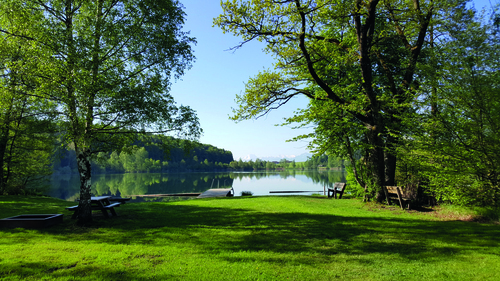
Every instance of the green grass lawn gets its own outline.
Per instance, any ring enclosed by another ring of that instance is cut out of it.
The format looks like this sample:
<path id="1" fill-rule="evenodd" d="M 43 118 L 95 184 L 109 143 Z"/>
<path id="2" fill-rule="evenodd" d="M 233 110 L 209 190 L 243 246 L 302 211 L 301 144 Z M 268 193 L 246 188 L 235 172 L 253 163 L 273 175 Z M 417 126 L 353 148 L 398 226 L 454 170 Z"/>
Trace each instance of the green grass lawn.
<path id="1" fill-rule="evenodd" d="M 242 197 L 218 199 L 201 199 L 164 203 L 129 203 L 117 208 L 119 216 L 107 219 L 95 212 L 93 227 L 78 227 L 64 208 L 75 203 L 48 198 L 0 196 L 0 217 L 39 213 L 65 213 L 64 223 L 42 230 L 16 229 L 0 229 L 0 279 L 5 280 L 336 280 L 500 280 L 500 225 L 439 219 L 433 212 L 408 212 L 371 204 L 364 204 L 355 199 L 329 200 L 324 197 L 289 196 L 277 197 Z"/>

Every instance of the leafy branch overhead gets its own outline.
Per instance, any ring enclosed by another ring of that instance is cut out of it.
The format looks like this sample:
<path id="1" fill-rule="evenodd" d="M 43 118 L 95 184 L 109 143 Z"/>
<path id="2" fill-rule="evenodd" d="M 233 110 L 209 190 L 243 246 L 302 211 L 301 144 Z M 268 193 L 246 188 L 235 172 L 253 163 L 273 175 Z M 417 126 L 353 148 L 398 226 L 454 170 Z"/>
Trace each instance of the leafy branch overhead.
<path id="1" fill-rule="evenodd" d="M 22 85 L 30 95 L 39 99 L 56 102 L 61 124 L 67 126 L 65 131 L 67 139 L 75 145 L 82 183 L 81 204 L 85 205 L 90 195 L 90 160 L 93 154 L 103 150 L 103 145 L 108 144 L 118 149 L 129 143 L 138 133 L 151 134 L 177 133 L 181 136 L 196 139 L 202 133 L 195 112 L 187 106 L 177 106 L 169 92 L 171 81 L 181 76 L 194 59 L 191 48 L 195 40 L 182 30 L 185 14 L 177 1 L 148 0 L 144 1 L 112 1 L 34 0 L 24 1 L 2 0 L 0 34 L 8 43 L 33 47 L 37 55 L 29 57 L 34 63 L 20 65 L 16 70 L 19 75 L 31 78 L 37 82 L 32 88 Z M 90 218 L 90 208 L 81 206 L 80 218 L 84 221 Z M 27 61 L 28 57 L 23 57 L 21 61 Z"/>
<path id="2" fill-rule="evenodd" d="M 232 119 L 237 121 L 259 117 L 281 106 L 297 95 L 306 95 L 310 100 L 307 109 L 297 112 L 295 116 L 286 119 L 285 124 L 299 123 L 299 126 L 314 125 L 315 131 L 311 146 L 319 155 L 325 152 L 348 158 L 352 163 L 356 182 L 364 188 L 368 197 L 375 196 L 380 202 L 384 197 L 382 185 L 396 185 L 396 169 L 402 156 L 398 156 L 398 149 L 405 145 L 417 128 L 409 126 L 408 120 L 420 119 L 415 114 L 425 113 L 428 107 L 437 108 L 431 103 L 421 103 L 429 91 L 428 84 L 439 84 L 439 68 L 449 62 L 442 52 L 448 42 L 459 39 L 450 35 L 450 27 L 456 22 L 475 24 L 465 18 L 474 11 L 466 7 L 466 1 L 456 0 L 413 0 L 403 1 L 357 0 L 353 1 L 333 0 L 263 0 L 245 1 L 222 1 L 223 13 L 213 21 L 224 31 L 242 38 L 242 42 L 233 49 L 239 49 L 252 40 L 265 42 L 265 51 L 275 58 L 274 69 L 261 72 L 247 82 L 244 93 L 237 96 L 238 108 L 234 109 Z M 311 135 L 294 138 L 304 139 Z"/>
<path id="3" fill-rule="evenodd" d="M 397 139 L 389 137 L 389 131 L 400 131 L 400 121 L 397 117 L 409 110 L 411 101 L 415 98 L 419 83 L 415 81 L 417 66 L 431 19 L 436 10 L 447 8 L 451 4 L 428 2 L 421 4 L 419 0 L 392 4 L 387 1 L 302 1 L 298 0 L 280 1 L 228 1 L 221 3 L 224 11 L 214 22 L 226 32 L 231 32 L 244 40 L 239 47 L 252 40 L 259 40 L 266 43 L 266 50 L 276 58 L 275 70 L 260 73 L 246 84 L 245 94 L 236 98 L 240 107 L 234 111 L 233 119 L 239 120 L 257 117 L 279 107 L 298 94 L 302 94 L 316 101 L 315 106 L 324 103 L 330 104 L 341 115 L 333 116 L 327 113 L 318 119 L 333 118 L 338 123 L 347 121 L 361 125 L 366 128 L 362 133 L 368 144 L 365 153 L 376 184 L 380 186 L 394 181 L 394 168 L 387 171 L 386 166 L 395 166 L 395 162 L 384 163 L 384 147 L 396 145 Z M 340 143 L 360 142 L 359 132 L 353 135 L 338 127 L 340 131 Z M 327 138 L 337 138 L 338 134 Z M 360 183 L 366 182 L 358 177 Z"/>

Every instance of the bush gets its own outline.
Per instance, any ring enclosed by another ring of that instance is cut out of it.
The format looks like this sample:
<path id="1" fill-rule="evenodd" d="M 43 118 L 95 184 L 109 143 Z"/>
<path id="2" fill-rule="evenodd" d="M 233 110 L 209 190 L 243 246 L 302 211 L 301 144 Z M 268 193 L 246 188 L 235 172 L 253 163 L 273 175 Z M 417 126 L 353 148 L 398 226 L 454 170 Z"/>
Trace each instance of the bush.
<path id="1" fill-rule="evenodd" d="M 241 194 L 241 196 L 251 196 L 254 194 L 250 191 L 242 191 Z"/>

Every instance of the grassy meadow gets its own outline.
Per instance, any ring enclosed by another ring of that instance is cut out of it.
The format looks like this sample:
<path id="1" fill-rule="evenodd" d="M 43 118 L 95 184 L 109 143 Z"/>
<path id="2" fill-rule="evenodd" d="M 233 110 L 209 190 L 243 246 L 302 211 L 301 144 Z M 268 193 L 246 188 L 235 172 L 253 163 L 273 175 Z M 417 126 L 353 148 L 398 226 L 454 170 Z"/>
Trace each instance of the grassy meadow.
<path id="1" fill-rule="evenodd" d="M 79 227 L 64 208 L 75 204 L 52 198 L 32 197 L 0 196 L 0 218 L 23 214 L 50 213 L 64 213 L 64 223 L 44 229 L 0 229 L 0 280 L 406 280 L 500 280 L 500 224 L 458 221 L 453 215 L 439 216 L 439 212 L 430 209 L 421 212 L 403 211 L 393 207 L 362 203 L 356 199 L 334 200 L 319 196 L 294 196 L 242 197 L 215 199 L 201 199 L 163 203 L 129 203 L 117 208 L 119 217 L 107 218 L 95 212 L 93 227 Z"/>

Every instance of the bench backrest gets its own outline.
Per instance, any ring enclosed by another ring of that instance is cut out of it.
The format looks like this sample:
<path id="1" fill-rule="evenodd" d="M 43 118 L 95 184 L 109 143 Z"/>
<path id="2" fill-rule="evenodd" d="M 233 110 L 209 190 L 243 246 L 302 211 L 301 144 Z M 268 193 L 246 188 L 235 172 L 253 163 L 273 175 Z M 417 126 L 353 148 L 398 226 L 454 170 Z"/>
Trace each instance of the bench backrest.
<path id="1" fill-rule="evenodd" d="M 343 192 L 346 186 L 346 183 L 335 183 L 334 186 L 334 188 L 342 192 Z"/>
<path id="2" fill-rule="evenodd" d="M 404 194 L 403 190 L 401 186 L 385 186 L 386 189 L 388 193 L 389 194 L 398 196 L 396 195 L 399 193 L 401 197 L 405 197 L 405 192 Z"/>
<path id="3" fill-rule="evenodd" d="M 387 190 L 387 192 L 393 194 L 397 194 L 397 192 L 398 186 L 385 186 Z"/>

